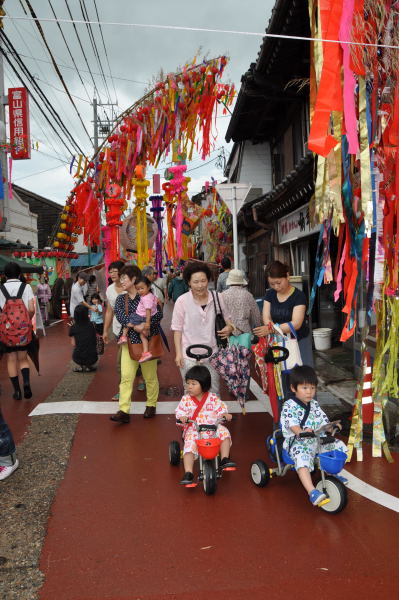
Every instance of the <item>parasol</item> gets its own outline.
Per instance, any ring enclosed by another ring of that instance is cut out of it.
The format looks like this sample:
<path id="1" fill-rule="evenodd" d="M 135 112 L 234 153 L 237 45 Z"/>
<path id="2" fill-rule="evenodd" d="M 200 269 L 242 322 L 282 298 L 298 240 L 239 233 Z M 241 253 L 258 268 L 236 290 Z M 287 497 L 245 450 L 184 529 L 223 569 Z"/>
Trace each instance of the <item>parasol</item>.
<path id="1" fill-rule="evenodd" d="M 39 355 L 40 346 L 38 337 L 32 331 L 32 340 L 30 344 L 29 345 L 28 351 L 28 355 L 35 367 L 40 376 Z"/>
<path id="2" fill-rule="evenodd" d="M 250 375 L 249 358 L 252 352 L 243 346 L 229 346 L 225 348 L 221 347 L 210 357 L 209 361 L 212 367 L 222 376 L 226 383 L 229 390 L 235 395 L 243 410 L 244 410 L 246 397 Z"/>
<path id="3" fill-rule="evenodd" d="M 259 372 L 263 391 L 268 395 L 272 410 L 274 423 L 279 423 L 279 401 L 283 399 L 281 379 L 281 372 L 278 364 L 288 358 L 289 352 L 285 347 L 275 345 L 274 336 L 269 335 L 258 339 L 258 343 L 251 347 L 255 357 L 255 362 Z"/>

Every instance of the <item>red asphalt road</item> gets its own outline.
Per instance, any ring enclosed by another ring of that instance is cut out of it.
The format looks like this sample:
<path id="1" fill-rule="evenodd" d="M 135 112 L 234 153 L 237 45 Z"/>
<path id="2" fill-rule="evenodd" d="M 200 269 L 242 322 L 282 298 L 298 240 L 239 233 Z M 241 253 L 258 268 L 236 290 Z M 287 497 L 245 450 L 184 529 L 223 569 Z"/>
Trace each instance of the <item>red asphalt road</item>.
<path id="1" fill-rule="evenodd" d="M 353 600 L 397 594 L 397 577 L 392 558 L 396 555 L 396 532 L 399 525 L 399 515 L 350 491 L 348 507 L 339 515 L 329 515 L 311 506 L 294 473 L 271 481 L 268 487 L 259 490 L 250 482 L 249 471 L 253 459 L 265 458 L 264 439 L 271 429 L 271 418 L 263 413 L 237 417 L 232 423 L 233 455 L 238 464 L 238 471 L 225 474 L 214 497 L 206 497 L 201 488 L 187 489 L 179 487 L 182 468 L 169 466 L 167 455 L 168 442 L 178 437 L 173 415 L 159 415 L 150 421 L 134 415 L 129 425 L 114 425 L 105 415 L 84 415 L 80 417 L 67 470 L 53 505 L 40 565 L 46 577 L 40 596 L 41 600 L 210 600 L 282 599 L 293 597 L 300 600 L 315 597 L 328 600 L 344 595 Z M 399 495 L 398 461 L 391 466 L 383 459 L 370 459 L 367 447 L 365 462 L 347 465 L 350 472 L 390 494 Z M 109 400 L 118 385 L 114 364 L 115 349 L 108 348 L 86 395 L 86 400 Z M 166 355 L 159 369 L 161 386 L 182 385 L 171 355 Z M 71 352 L 66 337 L 58 330 L 59 361 Z M 44 359 L 54 345 L 49 336 L 48 345 L 43 343 Z M 140 399 L 144 406 L 144 393 L 136 393 L 135 400 Z M 163 395 L 160 400 L 174 399 Z"/>

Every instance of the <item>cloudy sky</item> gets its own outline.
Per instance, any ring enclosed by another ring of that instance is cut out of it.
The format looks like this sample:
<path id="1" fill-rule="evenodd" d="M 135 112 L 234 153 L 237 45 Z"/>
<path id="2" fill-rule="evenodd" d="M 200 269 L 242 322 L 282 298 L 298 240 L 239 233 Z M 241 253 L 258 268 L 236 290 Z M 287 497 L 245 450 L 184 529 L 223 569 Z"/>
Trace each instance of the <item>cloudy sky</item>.
<path id="1" fill-rule="evenodd" d="M 108 90 L 100 73 L 100 68 L 91 45 L 86 24 L 75 24 L 87 59 L 87 65 L 72 23 L 60 23 L 62 30 L 80 74 L 77 73 L 56 22 L 41 21 L 45 37 L 89 134 L 93 131 L 93 115 L 90 103 L 95 94 L 100 102 L 117 102 L 116 114 L 120 113 L 141 97 L 149 84 L 162 68 L 166 73 L 191 60 L 200 51 L 200 56 L 212 57 L 226 54 L 231 58 L 223 79 L 239 87 L 241 76 L 256 59 L 262 40 L 262 36 L 130 27 L 120 25 L 120 23 L 133 23 L 190 27 L 263 33 L 269 20 L 274 0 L 251 0 L 247 3 L 237 0 L 184 0 L 147 0 L 141 3 L 130 0 L 85 0 L 85 4 L 90 20 L 97 21 L 97 8 L 108 57 L 107 61 L 99 27 L 93 24 L 93 31 Z M 56 136 L 37 107 L 31 102 L 31 133 L 34 143 L 38 142 L 38 151 L 32 151 L 32 160 L 14 161 L 12 179 L 17 184 L 63 204 L 74 182 L 69 173 L 69 164 L 72 157 Z M 4 31 L 74 138 L 88 155 L 92 154 L 91 143 L 50 62 L 50 57 L 36 26 L 32 21 L 5 19 Z M 220 181 L 223 173 L 215 166 L 215 160 L 224 145 L 227 158 L 229 150 L 224 138 L 230 117 L 220 116 L 217 122 L 218 135 L 208 164 L 203 164 L 197 155 L 188 166 L 192 180 L 189 190 L 191 194 L 196 193 L 211 176 Z M 80 0 L 29 0 L 39 19 L 54 19 L 52 8 L 59 19 L 70 19 L 69 8 L 75 20 L 83 20 Z M 25 0 L 6 0 L 4 8 L 10 17 L 30 17 Z M 20 82 L 5 60 L 5 88 L 21 86 Z M 100 118 L 111 117 L 111 107 L 101 107 Z"/>

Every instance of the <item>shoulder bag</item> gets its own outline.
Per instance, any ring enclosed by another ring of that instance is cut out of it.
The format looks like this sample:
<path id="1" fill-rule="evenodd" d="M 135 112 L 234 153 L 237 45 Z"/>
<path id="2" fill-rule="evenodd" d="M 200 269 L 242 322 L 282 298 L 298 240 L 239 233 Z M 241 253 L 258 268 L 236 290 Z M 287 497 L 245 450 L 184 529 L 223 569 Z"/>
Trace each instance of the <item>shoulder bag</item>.
<path id="1" fill-rule="evenodd" d="M 222 347 L 224 348 L 228 345 L 228 340 L 220 337 L 217 332 L 223 329 L 226 325 L 225 319 L 224 319 L 219 300 L 219 296 L 217 292 L 215 292 L 217 301 L 218 308 L 216 305 L 215 296 L 212 290 L 211 292 L 214 304 L 215 312 L 215 334 L 216 340 L 218 347 Z"/>
<path id="2" fill-rule="evenodd" d="M 149 351 L 152 355 L 154 359 L 159 358 L 163 356 L 164 352 L 162 344 L 162 340 L 159 333 L 149 338 Z M 130 358 L 135 361 L 138 361 L 142 355 L 143 349 L 142 343 L 132 343 L 128 335 L 128 347 Z M 129 312 L 128 299 L 128 294 L 125 294 L 125 310 L 127 316 Z"/>
<path id="3" fill-rule="evenodd" d="M 291 334 L 285 334 L 277 324 L 274 324 L 273 326 L 275 330 L 282 339 L 282 345 L 289 350 L 289 355 L 286 360 L 281 363 L 283 372 L 289 371 L 296 366 L 302 366 L 303 362 L 301 356 L 296 332 L 291 322 L 288 323 L 290 328 Z"/>

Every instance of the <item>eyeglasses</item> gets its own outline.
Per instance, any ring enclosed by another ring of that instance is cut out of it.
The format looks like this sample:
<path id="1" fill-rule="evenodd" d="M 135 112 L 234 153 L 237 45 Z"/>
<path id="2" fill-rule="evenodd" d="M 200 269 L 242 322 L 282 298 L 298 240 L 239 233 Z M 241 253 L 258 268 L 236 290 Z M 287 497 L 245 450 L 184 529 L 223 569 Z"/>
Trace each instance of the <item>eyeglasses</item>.
<path id="1" fill-rule="evenodd" d="M 109 274 L 114 273 L 119 274 L 119 271 L 116 269 L 111 269 L 110 271 L 109 269 Z"/>

